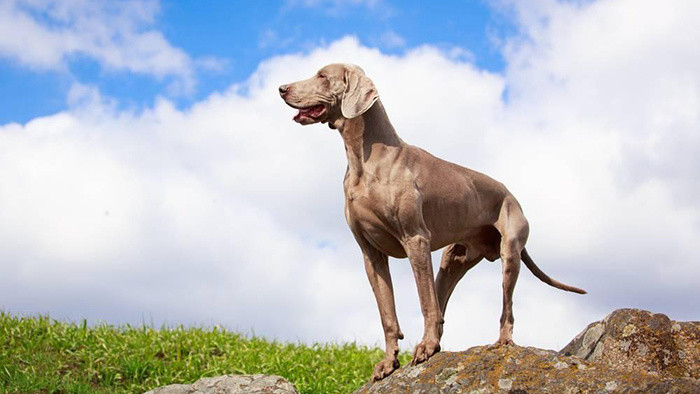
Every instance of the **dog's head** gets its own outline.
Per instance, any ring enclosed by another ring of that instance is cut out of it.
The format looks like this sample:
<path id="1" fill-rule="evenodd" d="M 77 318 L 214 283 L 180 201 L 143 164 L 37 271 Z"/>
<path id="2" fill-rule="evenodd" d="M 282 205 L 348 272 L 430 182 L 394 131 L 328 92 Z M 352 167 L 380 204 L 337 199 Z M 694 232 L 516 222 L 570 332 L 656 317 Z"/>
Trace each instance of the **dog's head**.
<path id="1" fill-rule="evenodd" d="M 300 111 L 292 119 L 303 125 L 333 121 L 341 117 L 351 119 L 359 116 L 371 108 L 378 98 L 378 93 L 373 83 L 359 66 L 344 64 L 332 64 L 321 68 L 312 78 L 280 86 L 279 91 L 282 98 L 290 106 Z"/>

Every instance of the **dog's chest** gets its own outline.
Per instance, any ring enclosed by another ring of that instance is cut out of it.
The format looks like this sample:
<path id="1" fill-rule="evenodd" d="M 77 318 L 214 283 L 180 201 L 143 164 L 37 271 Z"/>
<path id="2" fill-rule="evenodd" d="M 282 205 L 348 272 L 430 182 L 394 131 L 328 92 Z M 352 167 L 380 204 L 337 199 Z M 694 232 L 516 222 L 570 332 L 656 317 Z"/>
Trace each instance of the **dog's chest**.
<path id="1" fill-rule="evenodd" d="M 401 225 L 398 212 L 401 197 L 391 186 L 374 183 L 368 184 L 361 182 L 353 186 L 346 185 L 345 192 L 345 214 L 348 224 L 356 234 L 359 234 L 373 246 L 385 254 L 395 257 L 405 257 L 405 252 L 399 240 L 402 236 L 401 231 Z"/>

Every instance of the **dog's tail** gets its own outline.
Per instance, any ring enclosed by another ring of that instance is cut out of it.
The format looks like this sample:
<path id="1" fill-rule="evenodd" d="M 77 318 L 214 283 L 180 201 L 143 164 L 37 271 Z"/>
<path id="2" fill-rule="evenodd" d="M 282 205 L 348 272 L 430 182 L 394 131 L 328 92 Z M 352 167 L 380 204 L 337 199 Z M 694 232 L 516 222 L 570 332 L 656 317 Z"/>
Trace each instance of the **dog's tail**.
<path id="1" fill-rule="evenodd" d="M 521 256 L 522 260 L 527 268 L 539 279 L 545 283 L 557 288 L 564 290 L 581 294 L 588 294 L 585 290 L 564 284 L 558 281 L 553 279 L 546 274 L 537 266 L 529 255 L 525 248 L 522 249 Z"/>

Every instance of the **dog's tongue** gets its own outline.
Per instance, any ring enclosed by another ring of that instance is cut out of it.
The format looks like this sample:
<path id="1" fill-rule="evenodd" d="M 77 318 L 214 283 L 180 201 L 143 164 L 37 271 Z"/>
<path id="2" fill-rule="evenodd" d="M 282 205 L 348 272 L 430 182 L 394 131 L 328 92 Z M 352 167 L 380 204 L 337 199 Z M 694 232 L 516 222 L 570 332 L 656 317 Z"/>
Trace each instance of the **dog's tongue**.
<path id="1" fill-rule="evenodd" d="M 321 104 L 319 104 L 314 106 L 306 108 L 301 109 L 300 108 L 298 113 L 294 116 L 293 120 L 298 121 L 300 120 L 302 116 L 310 117 L 314 117 L 320 115 L 325 107 Z"/>
<path id="2" fill-rule="evenodd" d="M 324 109 L 324 105 L 320 104 L 319 104 L 312 107 L 308 110 L 309 114 L 313 116 L 318 116 L 322 113 Z"/>

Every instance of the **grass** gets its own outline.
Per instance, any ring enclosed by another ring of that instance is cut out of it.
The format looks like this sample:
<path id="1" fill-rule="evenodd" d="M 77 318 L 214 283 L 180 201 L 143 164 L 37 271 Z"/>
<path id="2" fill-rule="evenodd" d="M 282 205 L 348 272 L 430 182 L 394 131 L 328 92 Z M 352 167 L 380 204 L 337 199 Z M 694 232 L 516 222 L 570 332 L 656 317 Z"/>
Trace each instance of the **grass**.
<path id="1" fill-rule="evenodd" d="M 371 377 L 373 366 L 384 355 L 381 349 L 359 346 L 354 343 L 308 345 L 268 341 L 262 338 L 246 336 L 219 328 L 160 328 L 124 326 L 118 327 L 108 325 L 88 326 L 84 320 L 81 324 L 59 322 L 46 316 L 30 317 L 19 317 L 0 311 L 0 392 L 96 393 L 142 392 L 161 386 L 174 383 L 191 383 L 202 377 L 230 374 L 248 374 L 259 373 L 280 375 L 292 382 L 301 393 L 351 393 Z M 408 363 L 410 355 L 405 352 L 399 356 L 403 366 Z"/>

